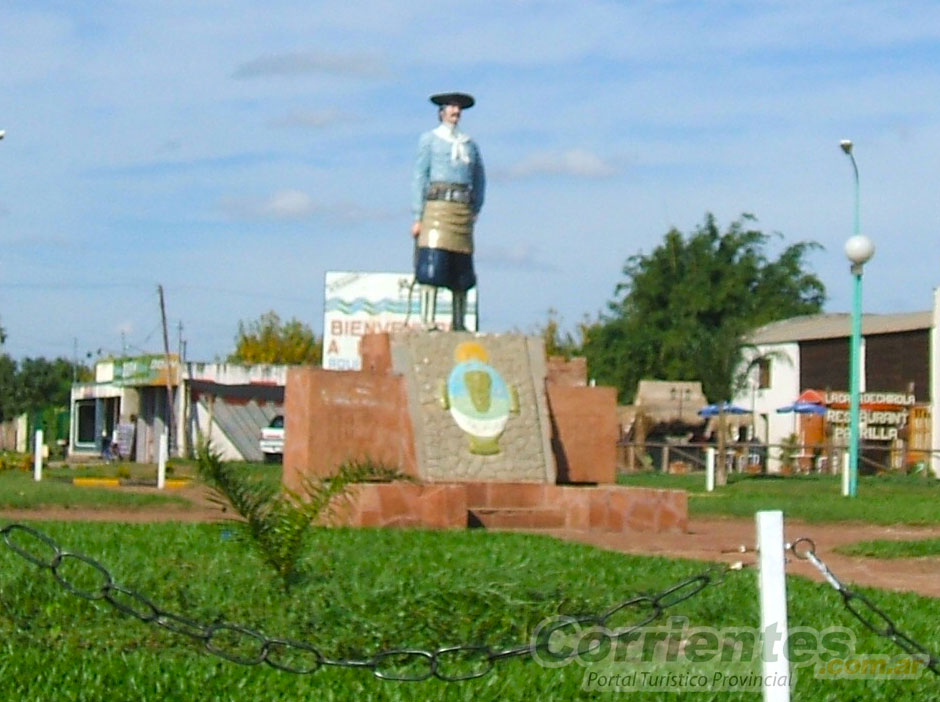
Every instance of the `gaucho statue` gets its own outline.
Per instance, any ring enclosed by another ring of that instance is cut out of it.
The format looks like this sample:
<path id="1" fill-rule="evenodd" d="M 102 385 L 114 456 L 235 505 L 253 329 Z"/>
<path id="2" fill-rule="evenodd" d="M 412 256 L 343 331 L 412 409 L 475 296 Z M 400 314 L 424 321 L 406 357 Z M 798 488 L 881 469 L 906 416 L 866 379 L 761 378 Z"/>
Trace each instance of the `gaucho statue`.
<path id="1" fill-rule="evenodd" d="M 478 146 L 457 127 L 463 110 L 473 107 L 475 101 L 472 96 L 460 92 L 432 95 L 430 101 L 438 106 L 439 126 L 421 135 L 414 171 L 412 191 L 412 207 L 414 218 L 411 233 L 416 239 L 415 278 L 420 287 L 422 325 L 428 330 L 436 329 L 435 321 L 438 288 L 444 287 L 452 290 L 453 302 L 452 330 L 464 331 L 467 306 L 467 291 L 477 284 L 473 264 L 473 228 L 484 201 L 485 189 L 484 167 Z"/>

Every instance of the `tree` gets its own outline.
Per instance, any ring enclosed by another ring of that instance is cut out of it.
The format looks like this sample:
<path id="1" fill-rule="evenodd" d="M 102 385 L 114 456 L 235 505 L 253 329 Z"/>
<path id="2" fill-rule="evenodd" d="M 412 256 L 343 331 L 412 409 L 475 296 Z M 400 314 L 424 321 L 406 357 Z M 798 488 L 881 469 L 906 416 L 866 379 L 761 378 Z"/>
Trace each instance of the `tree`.
<path id="1" fill-rule="evenodd" d="M 16 363 L 7 353 L 0 356 L 0 422 L 9 420 L 18 414 L 18 409 L 16 397 Z"/>
<path id="2" fill-rule="evenodd" d="M 44 358 L 26 358 L 18 363 L 5 354 L 0 356 L 0 421 L 8 420 L 24 412 L 34 413 L 49 407 L 65 407 L 69 405 L 71 386 L 74 379 L 85 380 L 90 379 L 90 370 L 63 358 L 58 358 L 51 361 Z"/>
<path id="3" fill-rule="evenodd" d="M 579 340 L 570 332 L 562 330 L 562 321 L 556 309 L 550 308 L 547 312 L 547 319 L 544 325 L 537 325 L 534 332 L 544 340 L 546 357 L 558 356 L 568 359 L 582 354 L 583 341 L 586 335 L 589 324 L 586 319 L 579 324 L 577 330 Z"/>
<path id="4" fill-rule="evenodd" d="M 61 357 L 50 361 L 44 358 L 25 358 L 19 363 L 18 384 L 21 399 L 25 411 L 35 411 L 48 406 L 68 406 L 70 401 L 70 393 L 73 380 L 73 364 Z"/>
<path id="5" fill-rule="evenodd" d="M 753 228 L 756 218 L 745 213 L 721 234 L 713 216 L 707 213 L 704 223 L 688 236 L 673 228 L 666 234 L 662 243 L 650 254 L 629 256 L 622 269 L 626 279 L 615 287 L 615 296 L 598 325 L 588 328 L 584 348 L 592 376 L 600 383 L 617 386 L 622 401 L 631 401 L 638 381 L 644 377 L 671 380 L 700 380 L 708 399 L 721 402 L 731 397 L 747 334 L 760 326 L 775 320 L 819 312 L 825 299 L 824 284 L 806 269 L 806 255 L 821 246 L 811 241 L 788 245 L 776 259 L 771 260 L 765 252 L 773 237 Z"/>
<path id="6" fill-rule="evenodd" d="M 246 363 L 283 364 L 319 364 L 322 359 L 322 340 L 318 340 L 309 326 L 295 319 L 283 323 L 277 313 L 272 310 L 261 315 L 259 319 L 247 323 L 243 321 L 239 322 L 235 351 L 228 357 L 228 362 Z"/>

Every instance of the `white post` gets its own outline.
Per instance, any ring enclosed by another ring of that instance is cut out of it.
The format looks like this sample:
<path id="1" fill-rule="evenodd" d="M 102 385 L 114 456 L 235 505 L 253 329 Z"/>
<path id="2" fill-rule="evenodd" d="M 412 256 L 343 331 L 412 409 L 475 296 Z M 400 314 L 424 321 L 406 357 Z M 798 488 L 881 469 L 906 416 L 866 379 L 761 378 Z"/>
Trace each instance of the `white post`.
<path id="1" fill-rule="evenodd" d="M 931 423 L 931 451 L 929 459 L 929 463 L 935 477 L 940 478 L 940 425 L 940 287 L 934 289 L 933 310 L 933 323 L 930 336 L 930 359 L 928 363 L 930 373 Z"/>
<path id="2" fill-rule="evenodd" d="M 763 698 L 765 702 L 790 702 L 790 669 L 787 649 L 788 623 L 785 574 L 785 551 L 783 517 L 782 511 L 763 511 L 756 514 L 757 537 L 759 556 L 759 591 L 761 611 Z"/>
<path id="3" fill-rule="evenodd" d="M 166 466 L 168 450 L 168 439 L 166 430 L 159 435 L 158 456 L 157 485 L 157 489 L 165 489 L 165 484 Z"/>
<path id="4" fill-rule="evenodd" d="M 848 496 L 850 491 L 850 486 L 849 451 L 843 451 L 842 458 L 842 496 Z"/>
<path id="5" fill-rule="evenodd" d="M 706 450 L 706 491 L 710 492 L 714 491 L 715 483 L 715 474 L 716 452 L 715 447 L 708 447 Z"/>
<path id="6" fill-rule="evenodd" d="M 35 433 L 34 444 L 34 481 L 40 482 L 42 478 L 43 460 L 43 429 L 37 429 Z"/>

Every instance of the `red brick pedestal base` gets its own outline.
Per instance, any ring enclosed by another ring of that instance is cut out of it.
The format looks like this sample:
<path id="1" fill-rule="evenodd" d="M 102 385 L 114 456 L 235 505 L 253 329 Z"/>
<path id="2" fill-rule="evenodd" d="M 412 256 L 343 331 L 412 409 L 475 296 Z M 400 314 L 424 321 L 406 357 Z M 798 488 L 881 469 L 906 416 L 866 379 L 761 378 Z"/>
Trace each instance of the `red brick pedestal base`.
<path id="1" fill-rule="evenodd" d="M 612 486 L 587 487 L 524 483 L 450 483 L 444 484 L 378 483 L 357 485 L 342 505 L 337 506 L 334 523 L 348 526 L 452 528 L 480 527 L 517 529 L 562 529 L 619 533 L 633 531 L 659 532 L 687 530 L 687 495 L 684 491 Z"/>

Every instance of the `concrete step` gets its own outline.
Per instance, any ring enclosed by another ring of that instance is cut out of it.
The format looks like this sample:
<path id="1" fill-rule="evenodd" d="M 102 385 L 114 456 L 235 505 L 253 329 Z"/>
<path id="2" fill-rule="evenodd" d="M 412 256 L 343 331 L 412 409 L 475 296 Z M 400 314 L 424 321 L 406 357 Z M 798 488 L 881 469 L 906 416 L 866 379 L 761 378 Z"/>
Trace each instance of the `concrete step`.
<path id="1" fill-rule="evenodd" d="M 564 509 L 548 507 L 538 508 L 475 508 L 468 510 L 468 527 L 473 528 L 525 529 L 551 529 L 564 528 L 566 524 L 566 515 Z"/>

